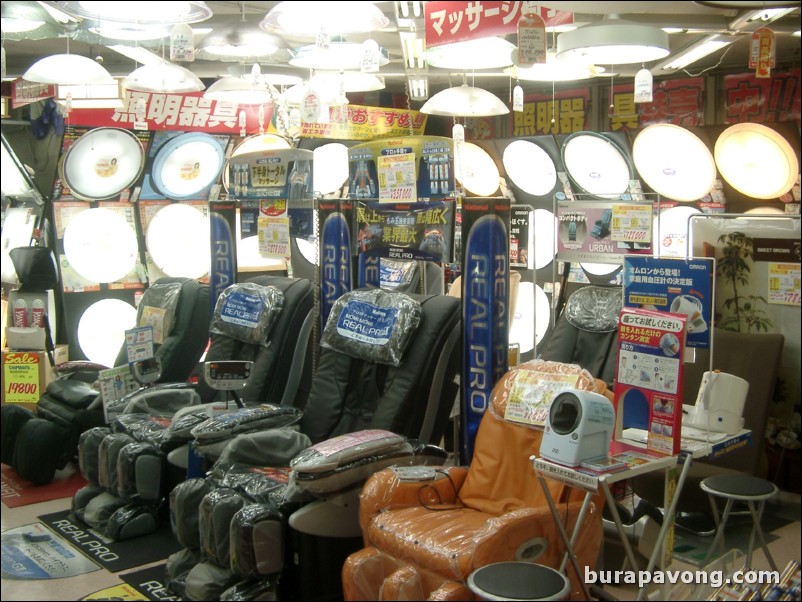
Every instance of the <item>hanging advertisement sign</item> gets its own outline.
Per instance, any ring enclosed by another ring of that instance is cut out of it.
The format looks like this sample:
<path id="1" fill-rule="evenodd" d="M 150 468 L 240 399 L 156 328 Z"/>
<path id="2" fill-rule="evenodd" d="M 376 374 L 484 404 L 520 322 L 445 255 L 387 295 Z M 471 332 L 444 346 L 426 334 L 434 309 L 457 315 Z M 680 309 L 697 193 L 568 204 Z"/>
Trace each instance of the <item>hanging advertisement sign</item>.
<path id="1" fill-rule="evenodd" d="M 482 417 L 489 404 L 492 390 L 498 380 L 508 369 L 509 354 L 509 239 L 510 199 L 467 198 L 462 203 L 462 217 L 464 252 L 462 261 L 463 339 L 462 412 L 462 439 L 461 462 L 468 464 L 473 456 L 475 438 Z"/>
<path id="2" fill-rule="evenodd" d="M 544 21 L 543 28 L 574 23 L 573 13 L 556 10 L 530 2 L 486 1 L 481 2 L 453 1 L 432 1 L 424 3 L 426 44 L 429 48 L 466 40 L 495 36 L 503 36 L 517 31 L 519 21 L 524 14 L 534 14 Z"/>
<path id="3" fill-rule="evenodd" d="M 14 109 L 56 96 L 56 84 L 46 84 L 28 81 L 18 78 L 10 83 L 10 89 L 11 105 Z"/>
<path id="4" fill-rule="evenodd" d="M 774 32 L 770 29 L 766 27 L 761 27 L 752 33 L 750 41 L 750 46 L 749 67 L 755 70 L 755 77 L 760 78 L 766 78 L 770 77 L 771 69 L 775 67 L 775 41 Z"/>
<path id="5" fill-rule="evenodd" d="M 209 203 L 208 211 L 210 223 L 211 264 L 209 283 L 210 291 L 210 315 L 213 315 L 219 294 L 227 287 L 236 282 L 237 268 L 236 206 L 233 201 L 217 201 Z"/>
<path id="6" fill-rule="evenodd" d="M 323 138 L 341 140 L 352 140 L 367 141 L 383 137 L 422 135 L 425 131 L 428 115 L 413 110 L 365 106 L 349 104 L 328 107 L 328 121 L 324 123 L 316 123 L 304 120 L 300 125 L 299 136 L 303 138 Z"/>
<path id="7" fill-rule="evenodd" d="M 687 318 L 687 346 L 708 349 L 710 345 L 712 310 L 712 284 L 713 260 L 704 258 L 691 259 L 646 257 L 642 256 L 626 256 L 623 266 L 624 306 L 641 308 L 672 313 L 684 314 Z"/>
<path id="8" fill-rule="evenodd" d="M 613 263 L 620 263 L 627 254 L 652 255 L 652 205 L 639 203 L 615 203 L 568 201 L 560 201 L 557 205 L 557 216 L 558 226 L 557 247 L 559 256 L 563 259 L 582 262 Z"/>
<path id="9" fill-rule="evenodd" d="M 325 326 L 329 314 L 335 301 L 341 296 L 353 289 L 352 264 L 352 238 L 351 227 L 354 211 L 353 202 L 349 200 L 337 199 L 335 200 L 319 200 L 318 205 L 318 217 L 320 225 L 320 313 L 322 321 L 321 326 Z"/>
<path id="10" fill-rule="evenodd" d="M 444 199 L 452 196 L 454 191 L 454 162 L 453 139 L 444 137 L 421 136 L 417 137 L 390 138 L 361 144 L 349 148 L 349 197 L 353 199 L 376 200 L 390 202 Z"/>
<path id="11" fill-rule="evenodd" d="M 590 91 L 587 87 L 568 90 L 558 91 L 554 95 L 532 94 L 525 97 L 522 111 L 512 111 L 512 117 L 513 137 L 532 136 L 550 134 L 567 134 L 590 129 Z"/>
<path id="12" fill-rule="evenodd" d="M 651 99 L 647 101 L 636 100 L 635 92 L 636 84 L 624 84 L 613 86 L 609 103 L 613 107 L 610 116 L 610 131 L 639 129 L 657 123 L 668 123 L 679 126 L 688 127 L 703 126 L 705 121 L 704 106 L 705 78 L 697 77 L 661 81 L 649 87 Z"/>

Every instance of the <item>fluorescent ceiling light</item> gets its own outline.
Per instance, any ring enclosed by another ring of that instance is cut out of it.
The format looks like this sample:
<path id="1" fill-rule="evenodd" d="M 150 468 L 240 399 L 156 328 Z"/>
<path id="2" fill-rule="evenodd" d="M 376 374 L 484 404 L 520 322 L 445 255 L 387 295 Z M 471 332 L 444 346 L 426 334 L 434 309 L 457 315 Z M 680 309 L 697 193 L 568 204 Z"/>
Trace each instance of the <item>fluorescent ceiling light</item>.
<path id="1" fill-rule="evenodd" d="M 212 11 L 203 1 L 197 0 L 148 2 L 120 1 L 113 2 L 80 0 L 82 1 L 59 1 L 55 3 L 58 8 L 73 17 L 125 23 L 148 24 L 162 24 L 193 23 L 206 20 L 212 16 Z"/>
<path id="2" fill-rule="evenodd" d="M 106 47 L 128 58 L 141 65 L 156 65 L 165 62 L 163 58 L 156 54 L 140 46 L 116 45 L 111 44 Z"/>
<path id="3" fill-rule="evenodd" d="M 611 14 L 609 19 L 589 24 L 561 34 L 557 39 L 557 58 L 562 60 L 567 58 L 602 65 L 641 63 L 654 61 L 663 58 L 669 54 L 668 34 L 658 28 L 617 18 Z"/>
<path id="4" fill-rule="evenodd" d="M 426 63 L 425 54 L 425 40 L 414 32 L 400 32 L 399 34 L 406 67 L 410 69 L 420 69 L 424 68 Z"/>
<path id="5" fill-rule="evenodd" d="M 428 87 L 428 77 L 424 76 L 410 76 L 407 80 L 408 87 L 411 100 L 421 101 L 427 99 L 429 94 Z"/>
<path id="6" fill-rule="evenodd" d="M 503 72 L 514 78 L 526 81 L 573 81 L 592 78 L 605 71 L 604 67 L 594 65 L 571 60 L 557 60 L 554 52 L 548 51 L 546 63 L 540 63 L 522 67 L 518 66 L 518 53 L 517 49 L 512 52 L 513 67 L 506 68 Z"/>
<path id="7" fill-rule="evenodd" d="M 292 35 L 315 37 L 323 30 L 333 34 L 364 33 L 380 30 L 389 24 L 389 20 L 374 3 L 361 1 L 319 2 L 284 1 L 279 3 L 269 11 L 260 24 L 261 28 L 267 31 Z"/>
<path id="8" fill-rule="evenodd" d="M 489 69 L 506 67 L 512 64 L 511 52 L 517 47 L 503 38 L 495 37 L 478 39 L 463 41 L 430 48 L 425 51 L 425 58 L 430 66 L 441 68 L 466 70 L 471 69 Z"/>
<path id="9" fill-rule="evenodd" d="M 665 70 L 676 70 L 683 69 L 689 65 L 727 46 L 736 40 L 734 37 L 721 38 L 717 33 L 704 38 L 681 51 L 667 61 L 654 67 L 652 71 Z"/>
<path id="10" fill-rule="evenodd" d="M 48 84 L 113 84 L 114 80 L 107 70 L 94 60 L 79 55 L 67 54 L 58 54 L 46 57 L 31 65 L 22 76 L 24 80 Z"/>
<path id="11" fill-rule="evenodd" d="M 202 58 L 225 60 L 261 60 L 272 56 L 281 48 L 285 46 L 284 42 L 278 36 L 264 31 L 256 25 L 250 24 L 238 18 L 237 20 L 216 28 L 200 42 L 196 56 Z"/>
<path id="12" fill-rule="evenodd" d="M 509 108 L 495 95 L 485 90 L 464 84 L 460 86 L 444 89 L 433 96 L 419 109 L 422 113 L 434 115 L 454 117 L 459 116 L 472 117 L 501 115 L 509 113 Z"/>
<path id="13" fill-rule="evenodd" d="M 295 67 L 311 69 L 338 70 L 360 70 L 366 50 L 362 44 L 341 42 L 333 42 L 326 48 L 312 44 L 296 49 L 295 56 L 289 59 L 289 64 Z M 378 66 L 383 66 L 389 63 L 387 49 L 379 48 Z"/>

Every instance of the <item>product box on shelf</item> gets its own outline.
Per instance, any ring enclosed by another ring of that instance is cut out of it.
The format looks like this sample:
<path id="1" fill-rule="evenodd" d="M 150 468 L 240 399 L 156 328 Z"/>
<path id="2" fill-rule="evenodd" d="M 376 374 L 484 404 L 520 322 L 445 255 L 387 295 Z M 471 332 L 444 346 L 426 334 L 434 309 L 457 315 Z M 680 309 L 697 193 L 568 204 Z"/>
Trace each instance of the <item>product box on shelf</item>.
<path id="1" fill-rule="evenodd" d="M 39 399 L 44 392 L 47 386 L 55 377 L 55 372 L 45 351 L 20 351 L 8 349 L 2 349 L 2 404 L 11 403 L 19 404 L 24 407 L 34 410 Z M 68 361 L 68 345 L 55 345 L 54 360 L 55 365 Z"/>
<path id="2" fill-rule="evenodd" d="M 8 304 L 8 314 L 5 334 L 6 346 L 13 350 L 25 350 L 44 351 L 46 347 L 45 343 L 46 339 L 42 320 L 47 319 L 51 334 L 56 332 L 56 320 L 55 295 L 53 289 L 37 292 L 22 292 L 18 290 L 14 290 L 9 293 Z"/>

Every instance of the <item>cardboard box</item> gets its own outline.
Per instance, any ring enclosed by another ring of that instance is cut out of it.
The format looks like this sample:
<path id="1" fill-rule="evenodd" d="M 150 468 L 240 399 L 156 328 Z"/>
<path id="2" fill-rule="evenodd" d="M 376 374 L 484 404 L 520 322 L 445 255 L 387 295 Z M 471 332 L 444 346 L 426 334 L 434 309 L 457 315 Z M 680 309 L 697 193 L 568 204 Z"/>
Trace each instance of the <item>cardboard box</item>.
<path id="1" fill-rule="evenodd" d="M 28 408 L 34 410 L 47 385 L 56 377 L 55 373 L 49 362 L 46 352 L 28 351 L 17 351 L 6 349 L 2 350 L 2 404 L 15 403 Z M 56 365 L 68 361 L 68 345 L 57 345 L 54 353 Z"/>
<path id="2" fill-rule="evenodd" d="M 29 325 L 31 320 L 31 311 L 34 301 L 39 300 L 44 306 L 51 333 L 55 338 L 56 328 L 56 320 L 55 297 L 54 291 L 50 289 L 42 292 L 22 292 L 18 290 L 14 290 L 9 293 L 5 338 L 5 343 L 10 350 L 28 350 L 41 351 L 45 350 L 45 338 L 43 329 L 14 327 L 14 308 L 17 301 L 21 300 L 27 309 L 27 319 Z"/>

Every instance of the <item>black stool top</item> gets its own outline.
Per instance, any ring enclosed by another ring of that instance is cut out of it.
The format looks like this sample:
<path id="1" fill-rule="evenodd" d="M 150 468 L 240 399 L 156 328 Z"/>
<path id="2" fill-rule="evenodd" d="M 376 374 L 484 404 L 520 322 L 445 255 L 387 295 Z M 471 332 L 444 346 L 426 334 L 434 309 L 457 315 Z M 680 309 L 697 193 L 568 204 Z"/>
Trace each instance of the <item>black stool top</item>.
<path id="1" fill-rule="evenodd" d="M 469 579 L 469 585 L 474 593 L 480 596 L 489 594 L 491 599 L 518 600 L 534 600 L 555 599 L 560 594 L 567 594 L 568 584 L 567 579 L 555 569 L 534 563 L 509 561 L 490 564 L 480 568 L 473 572 Z"/>
<path id="2" fill-rule="evenodd" d="M 701 483 L 705 488 L 709 489 L 712 493 L 724 496 L 757 497 L 771 495 L 776 491 L 776 487 L 769 481 L 757 477 L 745 475 L 717 475 L 704 479 Z"/>

